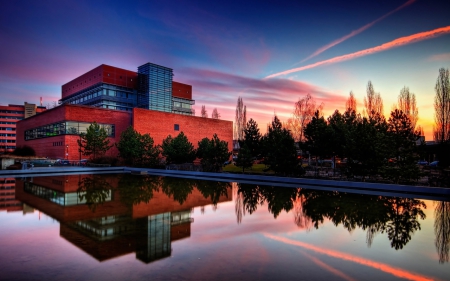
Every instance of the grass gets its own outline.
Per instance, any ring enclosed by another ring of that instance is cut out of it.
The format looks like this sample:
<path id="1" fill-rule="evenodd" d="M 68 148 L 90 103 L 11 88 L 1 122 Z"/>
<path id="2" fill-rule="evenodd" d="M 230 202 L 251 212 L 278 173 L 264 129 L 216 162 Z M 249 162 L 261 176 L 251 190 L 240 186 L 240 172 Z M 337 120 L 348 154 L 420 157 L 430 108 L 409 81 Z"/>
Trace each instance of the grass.
<path id="1" fill-rule="evenodd" d="M 273 174 L 273 171 L 269 171 L 265 172 L 264 171 L 267 167 L 263 164 L 255 164 L 250 168 L 245 169 L 245 173 L 260 174 Z M 223 172 L 240 173 L 242 173 L 242 167 L 238 167 L 233 164 L 230 164 L 223 167 Z"/>

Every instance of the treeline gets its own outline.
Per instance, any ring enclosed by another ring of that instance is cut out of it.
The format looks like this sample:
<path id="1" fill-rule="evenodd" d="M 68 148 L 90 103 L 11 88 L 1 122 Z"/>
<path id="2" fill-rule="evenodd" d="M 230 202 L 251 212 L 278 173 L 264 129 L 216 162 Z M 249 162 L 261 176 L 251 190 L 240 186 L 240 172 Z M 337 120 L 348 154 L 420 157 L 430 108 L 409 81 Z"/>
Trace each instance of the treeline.
<path id="1" fill-rule="evenodd" d="M 231 153 L 228 149 L 228 143 L 219 139 L 216 133 L 211 139 L 204 138 L 199 142 L 196 150 L 182 131 L 176 137 L 168 136 L 164 139 L 161 145 L 155 145 L 153 138 L 148 133 L 144 134 L 140 134 L 131 126 L 121 133 L 119 142 L 111 145 L 106 131 L 95 122 L 87 128 L 86 133 L 82 133 L 78 142 L 79 150 L 83 155 L 90 156 L 93 162 L 99 163 L 110 160 L 105 157 L 106 152 L 113 146 L 117 147 L 119 152 L 119 156 L 125 164 L 137 167 L 155 167 L 163 165 L 191 163 L 197 158 L 199 158 L 203 171 L 208 171 L 215 172 L 220 171 L 224 162 L 230 159 Z"/>

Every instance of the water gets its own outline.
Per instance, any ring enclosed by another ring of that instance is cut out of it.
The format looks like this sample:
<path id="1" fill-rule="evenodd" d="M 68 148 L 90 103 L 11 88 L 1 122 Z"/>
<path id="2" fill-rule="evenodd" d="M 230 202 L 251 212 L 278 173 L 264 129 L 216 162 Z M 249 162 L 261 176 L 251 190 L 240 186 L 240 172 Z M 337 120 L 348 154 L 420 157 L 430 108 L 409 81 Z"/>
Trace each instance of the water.
<path id="1" fill-rule="evenodd" d="M 289 188 L 145 176 L 119 175 L 78 175 L 74 176 L 44 177 L 0 180 L 2 198 L 12 206 L 2 208 L 0 215 L 0 280 L 273 280 L 450 280 L 449 248 L 450 244 L 450 202 Z M 7 199 L 6 193 L 14 193 L 17 201 Z"/>

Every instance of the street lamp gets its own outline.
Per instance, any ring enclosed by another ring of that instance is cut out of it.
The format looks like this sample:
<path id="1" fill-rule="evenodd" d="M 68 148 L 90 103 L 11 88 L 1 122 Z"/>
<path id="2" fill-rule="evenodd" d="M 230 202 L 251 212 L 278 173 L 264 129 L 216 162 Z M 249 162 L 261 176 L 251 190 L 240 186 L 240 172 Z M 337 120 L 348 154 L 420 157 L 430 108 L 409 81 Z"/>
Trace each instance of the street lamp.
<path id="1" fill-rule="evenodd" d="M 67 150 L 66 153 L 66 158 L 68 161 L 69 152 L 68 154 L 69 149 L 69 145 L 66 145 Z"/>

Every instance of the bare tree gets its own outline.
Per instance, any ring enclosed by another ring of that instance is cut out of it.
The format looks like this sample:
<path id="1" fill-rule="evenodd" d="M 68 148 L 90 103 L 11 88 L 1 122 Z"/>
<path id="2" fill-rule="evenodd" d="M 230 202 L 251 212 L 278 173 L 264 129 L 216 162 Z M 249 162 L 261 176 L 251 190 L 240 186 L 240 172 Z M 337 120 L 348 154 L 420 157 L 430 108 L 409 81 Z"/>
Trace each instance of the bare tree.
<path id="1" fill-rule="evenodd" d="M 349 111 L 351 110 L 355 112 L 357 111 L 357 104 L 356 100 L 352 91 L 350 91 L 349 97 L 346 102 L 345 107 L 346 112 L 348 109 Z"/>
<path id="2" fill-rule="evenodd" d="M 291 122 L 296 122 L 296 126 L 298 126 L 297 135 L 293 137 L 297 141 L 304 142 L 304 135 L 303 133 L 304 129 L 311 120 L 314 115 L 315 111 L 319 110 L 319 114 L 321 114 L 323 107 L 323 103 L 317 106 L 315 101 L 309 93 L 303 98 L 298 100 L 295 105 L 293 116 L 294 121 Z"/>
<path id="3" fill-rule="evenodd" d="M 383 101 L 379 93 L 375 93 L 372 83 L 369 81 L 366 89 L 367 95 L 364 99 L 364 103 L 365 109 L 364 114 L 370 119 L 371 119 L 375 116 L 379 116 L 383 115 Z"/>
<path id="4" fill-rule="evenodd" d="M 300 124 L 298 119 L 294 118 L 290 118 L 283 124 L 283 128 L 284 127 L 290 131 L 292 136 L 296 142 L 300 141 L 299 137 L 300 135 Z"/>
<path id="5" fill-rule="evenodd" d="M 220 119 L 220 114 L 217 110 L 217 108 L 214 108 L 211 116 L 212 119 Z"/>
<path id="6" fill-rule="evenodd" d="M 244 130 L 247 122 L 246 119 L 246 106 L 245 106 L 241 97 L 239 97 L 237 102 L 235 119 L 234 128 L 234 134 L 233 138 L 236 140 L 243 140 L 244 136 Z"/>
<path id="7" fill-rule="evenodd" d="M 413 130 L 417 127 L 416 126 L 418 119 L 418 109 L 416 105 L 416 101 L 415 94 L 410 92 L 408 87 L 404 86 L 406 87 L 402 88 L 398 97 L 398 103 L 397 108 L 401 110 L 410 119 Z"/>
<path id="8" fill-rule="evenodd" d="M 435 220 L 434 225 L 435 239 L 435 243 L 436 249 L 438 253 L 439 259 L 439 263 L 449 262 L 450 240 L 450 202 L 439 201 L 435 209 Z"/>
<path id="9" fill-rule="evenodd" d="M 201 117 L 206 118 L 208 118 L 207 112 L 205 106 L 206 105 L 202 105 L 201 112 Z"/>
<path id="10" fill-rule="evenodd" d="M 446 141 L 450 140 L 450 90 L 449 69 L 440 68 L 439 71 L 439 75 L 436 82 L 435 89 L 436 93 L 434 106 L 435 108 L 435 118 L 434 137 L 436 142 L 442 143 Z"/>

